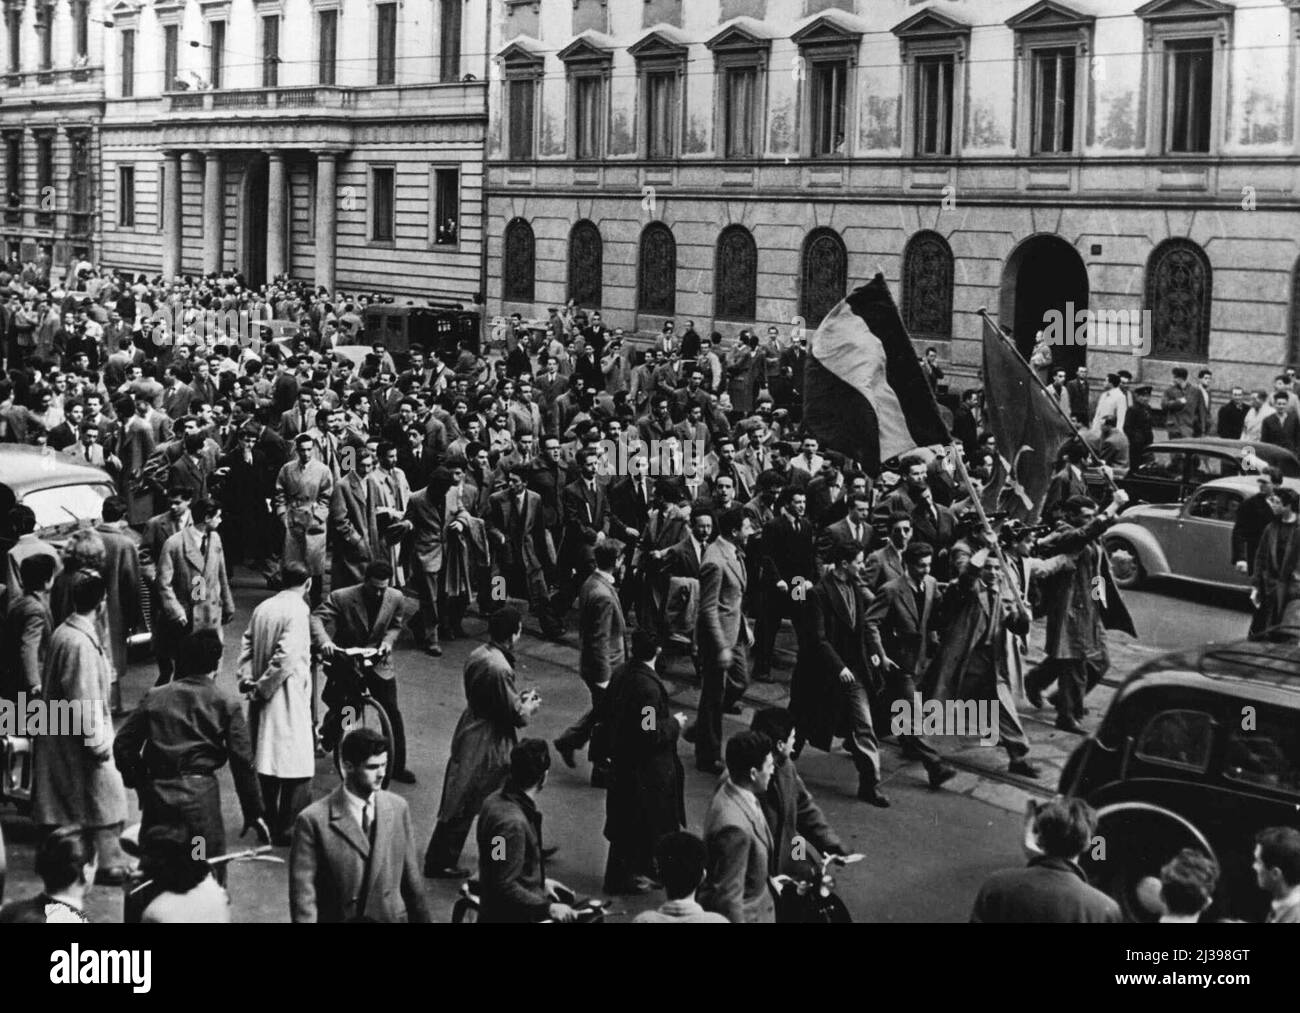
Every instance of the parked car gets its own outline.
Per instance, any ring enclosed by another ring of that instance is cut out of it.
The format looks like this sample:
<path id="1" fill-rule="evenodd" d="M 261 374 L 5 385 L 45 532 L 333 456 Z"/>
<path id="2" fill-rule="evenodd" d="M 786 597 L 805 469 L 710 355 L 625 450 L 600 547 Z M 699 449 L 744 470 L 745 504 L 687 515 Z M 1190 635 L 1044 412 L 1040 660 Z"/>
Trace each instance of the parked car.
<path id="1" fill-rule="evenodd" d="M 1183 847 L 1198 847 L 1216 859 L 1222 874 L 1211 916 L 1262 922 L 1270 899 L 1256 887 L 1252 866 L 1254 835 L 1266 826 L 1300 826 L 1300 629 L 1276 629 L 1265 640 L 1206 645 L 1152 659 L 1134 671 L 1115 694 L 1099 729 L 1076 748 L 1063 769 L 1059 791 L 1085 800 L 1099 812 L 1098 837 L 1081 861 L 1092 882 L 1116 899 L 1129 919 L 1153 922 L 1157 916 L 1144 901 L 1161 866 Z"/>
<path id="2" fill-rule="evenodd" d="M 453 365 L 458 355 L 460 340 L 468 340 L 471 351 L 479 355 L 481 344 L 481 316 L 476 312 L 463 310 L 458 306 L 404 306 L 380 304 L 367 307 L 364 312 L 362 344 L 354 346 L 339 346 L 334 350 L 357 359 L 354 349 L 361 351 L 361 362 L 372 350 L 373 342 L 382 341 L 400 369 L 404 366 L 410 345 L 421 345 L 429 355 L 436 355 L 449 365 Z"/>
<path id="3" fill-rule="evenodd" d="M 1231 538 L 1236 515 L 1245 499 L 1259 491 L 1255 476 L 1241 475 L 1208 482 L 1198 488 L 1184 503 L 1147 503 L 1127 508 L 1103 536 L 1103 544 L 1109 555 L 1113 578 L 1120 587 L 1133 588 L 1151 577 L 1169 577 L 1229 589 L 1248 590 L 1250 577 L 1236 571 L 1233 564 Z M 1283 484 L 1300 492 L 1300 479 L 1284 478 Z"/>
<path id="4" fill-rule="evenodd" d="M 1267 465 L 1279 467 L 1284 477 L 1300 478 L 1300 459 L 1286 449 L 1266 443 L 1208 437 L 1199 437 L 1155 442 L 1142 456 L 1141 461 L 1131 462 L 1128 472 L 1122 477 L 1117 477 L 1117 484 L 1127 492 L 1134 503 L 1178 503 L 1184 501 L 1196 488 L 1211 480 L 1243 474 L 1242 460 L 1248 447 Z"/>
<path id="5" fill-rule="evenodd" d="M 13 506 L 20 504 L 30 507 L 36 515 L 37 533 L 42 539 L 60 545 L 80 525 L 97 523 L 101 516 L 103 500 L 116 492 L 112 478 L 102 469 L 82 463 L 49 448 L 12 444 L 0 445 L 0 551 L 6 553 L 16 540 L 16 533 L 9 529 L 8 515 Z"/>

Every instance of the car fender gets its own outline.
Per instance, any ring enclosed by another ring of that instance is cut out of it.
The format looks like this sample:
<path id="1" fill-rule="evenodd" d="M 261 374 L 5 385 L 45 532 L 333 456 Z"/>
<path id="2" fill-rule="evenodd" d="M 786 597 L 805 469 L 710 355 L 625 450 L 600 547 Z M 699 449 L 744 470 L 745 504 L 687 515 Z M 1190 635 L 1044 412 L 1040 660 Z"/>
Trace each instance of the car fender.
<path id="1" fill-rule="evenodd" d="M 1103 545 L 1113 538 L 1122 538 L 1130 542 L 1136 550 L 1141 564 L 1147 575 L 1152 576 L 1170 575 L 1171 570 L 1166 557 L 1156 538 L 1145 528 L 1135 523 L 1121 521 L 1108 528 L 1102 537 Z"/>
<path id="2" fill-rule="evenodd" d="M 1169 820 L 1186 832 L 1194 839 L 1199 847 L 1218 864 L 1219 856 L 1206 837 L 1194 824 L 1174 811 L 1157 804 L 1137 801 L 1126 801 L 1104 805 L 1096 810 L 1097 823 L 1099 827 L 1105 818 L 1121 816 L 1132 813 L 1140 813 Z"/>

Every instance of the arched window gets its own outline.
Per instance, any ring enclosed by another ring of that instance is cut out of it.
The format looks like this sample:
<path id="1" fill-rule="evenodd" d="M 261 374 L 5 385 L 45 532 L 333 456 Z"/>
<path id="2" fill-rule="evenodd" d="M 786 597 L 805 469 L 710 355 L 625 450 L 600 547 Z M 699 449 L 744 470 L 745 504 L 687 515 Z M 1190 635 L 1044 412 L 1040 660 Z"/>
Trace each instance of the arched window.
<path id="1" fill-rule="evenodd" d="M 1300 258 L 1294 266 L 1291 280 L 1290 301 L 1289 336 L 1287 362 L 1294 365 L 1300 362 Z"/>
<path id="2" fill-rule="evenodd" d="M 535 268 L 535 244 L 533 232 L 528 222 L 521 218 L 515 218 L 508 223 L 504 236 L 503 265 L 502 271 L 503 285 L 502 299 L 508 302 L 532 302 L 534 298 Z"/>
<path id="3" fill-rule="evenodd" d="M 1203 250 L 1189 239 L 1175 238 L 1162 243 L 1151 253 L 1146 270 L 1146 303 L 1152 314 L 1152 354 L 1162 358 L 1185 359 L 1206 359 L 1208 352 L 1212 295 L 1212 275 L 1210 263 Z"/>
<path id="4" fill-rule="evenodd" d="M 603 264 L 602 241 L 599 231 L 590 220 L 582 220 L 575 224 L 570 232 L 568 270 L 568 294 L 580 307 L 599 309 L 602 301 L 602 276 Z"/>
<path id="5" fill-rule="evenodd" d="M 715 316 L 718 320 L 744 322 L 756 320 L 757 258 L 756 244 L 750 232 L 742 225 L 730 225 L 722 231 L 717 242 L 715 268 Z"/>
<path id="6" fill-rule="evenodd" d="M 954 271 L 953 254 L 947 241 L 935 231 L 921 231 L 914 235 L 906 246 L 903 259 L 902 314 L 905 325 L 913 338 L 951 339 Z"/>
<path id="7" fill-rule="evenodd" d="M 638 284 L 638 310 L 642 313 L 665 316 L 672 316 L 675 312 L 676 274 L 676 244 L 671 230 L 661 222 L 652 222 L 641 233 Z"/>
<path id="8" fill-rule="evenodd" d="M 827 313 L 846 295 L 847 281 L 847 252 L 840 235 L 830 228 L 818 228 L 808 234 L 802 250 L 800 314 L 806 327 L 816 327 Z"/>

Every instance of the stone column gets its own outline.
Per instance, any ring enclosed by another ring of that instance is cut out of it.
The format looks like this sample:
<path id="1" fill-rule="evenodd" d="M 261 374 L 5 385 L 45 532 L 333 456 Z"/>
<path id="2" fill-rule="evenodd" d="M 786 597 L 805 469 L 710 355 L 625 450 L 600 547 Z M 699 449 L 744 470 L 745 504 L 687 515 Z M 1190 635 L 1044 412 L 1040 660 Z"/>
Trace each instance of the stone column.
<path id="1" fill-rule="evenodd" d="M 317 152 L 315 239 L 315 283 L 317 287 L 325 287 L 332 295 L 335 289 L 337 216 L 336 163 L 337 153 L 330 151 Z"/>
<path id="2" fill-rule="evenodd" d="M 277 277 L 286 273 L 288 265 L 286 240 L 287 230 L 287 185 L 285 161 L 282 152 L 272 151 L 268 153 L 268 205 L 266 274 L 268 283 Z"/>
<path id="3" fill-rule="evenodd" d="M 167 282 L 182 272 L 182 159 L 180 151 L 170 150 L 164 152 L 164 182 L 163 191 L 160 195 L 163 234 L 162 273 Z"/>
<path id="4" fill-rule="evenodd" d="M 204 274 L 217 273 L 222 271 L 224 235 L 224 206 L 225 200 L 223 167 L 220 153 L 215 151 L 204 152 L 204 177 L 203 200 L 204 204 L 203 269 Z"/>

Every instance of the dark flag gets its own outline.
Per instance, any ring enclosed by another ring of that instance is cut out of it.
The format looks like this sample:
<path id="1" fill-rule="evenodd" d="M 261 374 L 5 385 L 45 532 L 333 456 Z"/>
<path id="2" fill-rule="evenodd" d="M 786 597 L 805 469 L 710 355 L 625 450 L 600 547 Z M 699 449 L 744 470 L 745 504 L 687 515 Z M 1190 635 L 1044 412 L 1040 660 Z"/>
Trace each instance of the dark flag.
<path id="1" fill-rule="evenodd" d="M 920 446 L 947 445 L 951 438 L 884 278 L 880 273 L 869 283 L 855 290 L 828 313 L 811 339 L 805 366 L 803 425 L 827 447 L 859 461 L 871 476 L 879 474 L 881 462 Z"/>
<path id="2" fill-rule="evenodd" d="M 1043 384 L 1008 338 L 984 316 L 983 369 L 986 427 L 995 434 L 999 458 L 994 476 L 981 499 L 986 510 L 1006 512 L 1009 517 L 1036 523 L 1040 514 L 1060 448 L 1076 437 L 1076 430 L 1051 399 Z"/>

